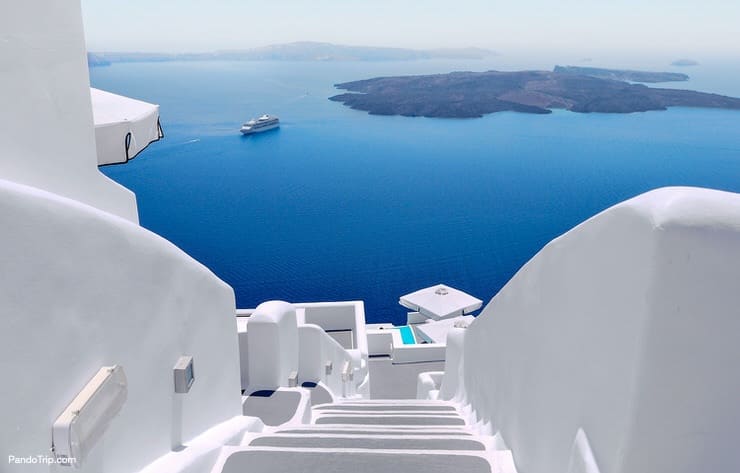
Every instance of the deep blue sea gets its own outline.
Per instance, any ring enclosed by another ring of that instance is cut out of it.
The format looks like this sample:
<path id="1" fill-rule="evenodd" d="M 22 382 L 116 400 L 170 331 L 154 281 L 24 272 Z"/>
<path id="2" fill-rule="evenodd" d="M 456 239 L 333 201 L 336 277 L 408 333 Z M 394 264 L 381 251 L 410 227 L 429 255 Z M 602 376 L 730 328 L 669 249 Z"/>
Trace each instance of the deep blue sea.
<path id="1" fill-rule="evenodd" d="M 546 243 L 592 215 L 620 201 L 660 186 L 693 185 L 740 192 L 740 112 L 683 108 L 626 115 L 556 112 L 550 115 L 503 113 L 463 120 L 372 116 L 328 100 L 335 83 L 378 76 L 470 70 L 506 69 L 493 59 L 490 63 L 429 61 L 384 63 L 229 62 L 122 64 L 91 69 L 92 86 L 160 104 L 165 137 L 128 164 L 102 168 L 104 173 L 137 193 L 141 224 L 175 243 L 235 288 L 238 308 L 250 308 L 270 298 L 301 302 L 364 299 L 368 321 L 405 322 L 405 310 L 397 304 L 399 296 L 441 281 L 487 301 Z M 691 82 L 671 85 L 740 96 L 740 68 L 720 65 L 678 69 L 693 76 Z M 264 112 L 281 116 L 280 130 L 243 138 L 238 131 L 241 123 Z"/>

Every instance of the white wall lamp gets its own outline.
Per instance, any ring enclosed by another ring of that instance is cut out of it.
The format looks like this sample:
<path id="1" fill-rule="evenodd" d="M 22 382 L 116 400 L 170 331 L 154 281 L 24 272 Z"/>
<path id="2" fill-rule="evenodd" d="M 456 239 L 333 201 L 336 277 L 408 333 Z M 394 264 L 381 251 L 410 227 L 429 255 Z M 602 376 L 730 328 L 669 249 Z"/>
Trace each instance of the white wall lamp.
<path id="1" fill-rule="evenodd" d="M 184 355 L 179 357 L 173 368 L 174 392 L 172 417 L 171 436 L 171 447 L 173 451 L 180 451 L 184 448 L 182 442 L 183 405 L 184 399 L 179 394 L 187 394 L 190 390 L 195 380 L 193 357 Z"/>
<path id="2" fill-rule="evenodd" d="M 118 365 L 114 365 L 101 368 L 76 396 L 55 421 L 52 427 L 52 452 L 60 464 L 79 468 L 91 450 L 104 434 L 113 418 L 118 414 L 127 398 L 127 381 L 123 368 Z"/>
<path id="3" fill-rule="evenodd" d="M 178 360 L 173 370 L 174 376 L 174 383 L 175 393 L 179 393 L 183 394 L 188 393 L 195 380 L 193 364 L 193 356 L 181 356 Z"/>

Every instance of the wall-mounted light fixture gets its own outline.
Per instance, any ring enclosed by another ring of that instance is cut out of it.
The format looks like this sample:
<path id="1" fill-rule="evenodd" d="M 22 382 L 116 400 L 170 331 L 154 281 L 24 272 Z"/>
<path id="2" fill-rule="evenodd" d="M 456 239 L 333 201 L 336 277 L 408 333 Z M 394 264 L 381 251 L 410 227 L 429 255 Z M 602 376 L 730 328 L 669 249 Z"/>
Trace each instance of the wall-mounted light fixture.
<path id="1" fill-rule="evenodd" d="M 175 393 L 188 393 L 194 381 L 193 356 L 181 356 L 178 360 L 173 370 L 174 376 L 174 383 Z"/>
<path id="2" fill-rule="evenodd" d="M 118 414 L 127 398 L 127 381 L 123 368 L 118 365 L 114 365 L 101 368 L 83 388 L 55 421 L 52 427 L 52 452 L 61 464 L 80 467 L 90 451 L 103 435 L 113 418 Z"/>

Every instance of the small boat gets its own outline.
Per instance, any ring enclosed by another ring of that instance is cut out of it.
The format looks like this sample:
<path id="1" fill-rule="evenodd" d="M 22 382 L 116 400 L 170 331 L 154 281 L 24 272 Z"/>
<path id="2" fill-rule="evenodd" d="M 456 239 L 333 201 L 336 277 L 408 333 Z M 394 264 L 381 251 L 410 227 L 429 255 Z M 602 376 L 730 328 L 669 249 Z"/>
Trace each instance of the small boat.
<path id="1" fill-rule="evenodd" d="M 243 124 L 240 130 L 245 135 L 267 131 L 279 127 L 279 119 L 278 117 L 265 114 L 255 119 L 253 119 Z"/>

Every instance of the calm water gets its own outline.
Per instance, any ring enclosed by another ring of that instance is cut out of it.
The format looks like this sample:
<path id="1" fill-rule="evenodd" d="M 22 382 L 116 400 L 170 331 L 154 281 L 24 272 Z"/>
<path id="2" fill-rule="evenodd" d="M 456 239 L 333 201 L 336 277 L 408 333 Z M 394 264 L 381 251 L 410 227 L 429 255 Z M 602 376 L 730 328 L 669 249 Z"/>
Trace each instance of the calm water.
<path id="1" fill-rule="evenodd" d="M 265 300 L 312 301 L 364 299 L 369 321 L 405 322 L 405 310 L 398 305 L 398 296 L 442 281 L 487 300 L 548 241 L 602 209 L 647 190 L 668 185 L 694 185 L 740 192 L 740 112 L 686 109 L 626 115 L 583 115 L 560 111 L 548 116 L 502 113 L 478 119 L 458 120 L 370 116 L 327 100 L 336 82 L 390 74 L 505 69 L 498 64 L 425 62 L 406 63 L 176 63 L 115 65 L 90 71 L 93 86 L 159 103 L 166 137 L 127 165 L 106 167 L 103 172 L 137 193 L 142 225 L 174 242 L 234 287 L 239 307 L 253 307 Z M 709 68 L 682 69 L 697 78 L 682 86 L 740 96 L 739 71 L 730 74 Z M 280 130 L 246 138 L 237 133 L 242 121 L 262 113 L 278 114 L 283 122 Z"/>

